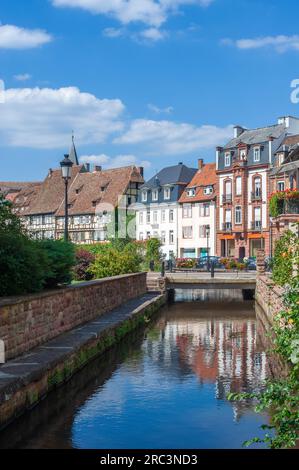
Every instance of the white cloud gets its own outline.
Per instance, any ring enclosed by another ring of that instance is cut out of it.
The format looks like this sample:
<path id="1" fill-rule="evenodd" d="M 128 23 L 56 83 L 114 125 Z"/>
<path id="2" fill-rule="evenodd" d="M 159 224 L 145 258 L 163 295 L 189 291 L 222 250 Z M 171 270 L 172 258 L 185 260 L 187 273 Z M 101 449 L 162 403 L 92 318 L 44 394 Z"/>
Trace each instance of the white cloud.
<path id="1" fill-rule="evenodd" d="M 106 28 L 103 30 L 103 34 L 105 37 L 112 38 L 117 38 L 125 35 L 126 33 L 125 29 L 123 28 L 118 28 L 108 27 L 110 28 Z"/>
<path id="2" fill-rule="evenodd" d="M 14 78 L 17 81 L 21 81 L 21 82 L 30 80 L 33 77 L 30 74 L 26 73 L 24 74 L 20 74 L 14 75 L 13 79 Z"/>
<path id="3" fill-rule="evenodd" d="M 162 40 L 166 38 L 168 34 L 165 30 L 163 30 L 156 28 L 152 27 L 150 28 L 149 28 L 139 32 L 138 37 L 139 39 L 152 42 L 156 42 Z"/>
<path id="4" fill-rule="evenodd" d="M 257 49 L 269 47 L 274 49 L 278 52 L 281 53 L 285 52 L 289 50 L 299 50 L 299 35 L 285 36 L 287 35 L 279 35 L 277 36 L 268 36 L 249 39 L 238 39 L 240 40 L 225 39 L 221 40 L 222 44 L 234 46 L 241 50 Z"/>
<path id="5" fill-rule="evenodd" d="M 85 144 L 92 143 L 103 143 L 111 133 L 123 130 L 123 123 L 120 119 L 125 106 L 119 99 L 111 100 L 105 99 L 101 100 L 91 94 L 82 92 L 76 87 L 56 89 L 46 88 L 30 88 L 8 89 L 3 92 L 3 102 L 0 107 L 0 139 L 3 145 L 36 148 L 63 148 L 69 140 L 72 129 L 76 132 L 76 142 Z"/>
<path id="6" fill-rule="evenodd" d="M 171 106 L 164 108 L 160 108 L 157 106 L 152 104 L 148 104 L 148 109 L 152 112 L 156 114 L 171 114 L 174 110 L 175 109 Z"/>
<path id="7" fill-rule="evenodd" d="M 44 44 L 48 43 L 52 41 L 52 36 L 43 30 L 37 29 L 32 30 L 23 28 L 13 25 L 0 25 L 0 49 L 24 49 L 35 48 Z"/>
<path id="8" fill-rule="evenodd" d="M 89 163 L 95 165 L 103 166 L 105 168 L 114 168 L 133 165 L 137 166 L 141 166 L 145 168 L 149 168 L 152 164 L 148 161 L 144 160 L 139 160 L 136 156 L 128 154 L 129 155 L 120 155 L 113 157 L 111 157 L 105 154 L 98 155 L 86 155 L 79 158 L 80 162 L 85 163 Z"/>
<path id="9" fill-rule="evenodd" d="M 147 148 L 147 154 L 158 155 L 171 155 L 186 154 L 201 149 L 214 147 L 231 138 L 233 133 L 233 126 L 228 126 L 223 128 L 210 125 L 204 125 L 199 127 L 185 123 L 177 123 L 169 121 L 157 121 L 151 120 L 139 119 L 132 122 L 126 132 L 121 136 L 115 139 L 113 143 L 127 145 L 138 145 L 142 144 L 142 148 Z"/>
<path id="10" fill-rule="evenodd" d="M 159 27 L 166 21 L 169 15 L 185 5 L 192 5 L 204 7 L 208 6 L 215 0 L 52 0 L 53 5 L 57 7 L 75 7 L 83 9 L 95 14 L 101 14 L 110 16 L 118 20 L 123 24 L 128 24 L 132 22 L 141 22 L 150 26 Z"/>

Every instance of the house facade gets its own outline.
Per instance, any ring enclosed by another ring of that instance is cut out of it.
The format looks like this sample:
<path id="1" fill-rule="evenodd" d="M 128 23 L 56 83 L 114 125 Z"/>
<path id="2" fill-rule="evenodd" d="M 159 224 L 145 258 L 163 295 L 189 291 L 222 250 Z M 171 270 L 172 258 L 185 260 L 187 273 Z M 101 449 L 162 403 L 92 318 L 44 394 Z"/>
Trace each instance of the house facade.
<path id="1" fill-rule="evenodd" d="M 277 150 L 274 157 L 274 166 L 270 172 L 270 200 L 279 198 L 275 209 L 273 215 L 270 209 L 271 235 L 271 251 L 273 251 L 273 241 L 280 236 L 282 232 L 289 229 L 298 231 L 299 215 L 299 134 L 295 135 L 287 136 L 283 141 L 281 145 Z"/>
<path id="2" fill-rule="evenodd" d="M 270 252 L 270 223 L 268 202 L 270 193 L 269 172 L 273 165 L 275 155 L 286 136 L 298 133 L 299 127 L 299 119 L 292 117 L 281 117 L 276 125 L 250 130 L 238 126 L 234 127 L 234 138 L 224 146 L 216 148 L 216 164 L 219 188 L 219 199 L 217 215 L 217 254 L 224 257 L 229 256 L 241 259 L 251 256 L 256 256 L 257 249 L 264 248 L 268 256 Z"/>
<path id="3" fill-rule="evenodd" d="M 131 166 L 106 170 L 98 167 L 91 171 L 89 165 L 79 165 L 75 164 L 72 168 L 72 174 L 68 188 L 69 236 L 71 241 L 78 244 L 92 244 L 98 242 L 103 242 L 107 240 L 109 230 L 111 230 L 110 236 L 114 236 L 114 230 L 122 230 L 122 235 L 126 237 L 126 215 L 132 204 L 136 203 L 140 186 L 144 183 L 142 168 Z M 6 195 L 13 202 L 15 214 L 19 215 L 25 227 L 31 236 L 36 239 L 58 239 L 64 237 L 64 183 L 60 170 L 50 170 L 43 183 L 35 183 L 24 187 L 17 191 L 12 187 Z M 120 223 L 121 216 L 123 221 L 122 227 Z M 8 184 L 0 183 L 7 188 Z"/>
<path id="4" fill-rule="evenodd" d="M 198 162 L 198 170 L 189 184 L 188 184 L 179 200 L 178 221 L 179 230 L 178 237 L 178 256 L 181 258 L 198 258 L 209 255 L 216 256 L 216 226 L 217 194 L 218 190 L 216 170 L 216 165 L 213 163 L 205 164 L 201 158 Z"/>
<path id="5" fill-rule="evenodd" d="M 136 239 L 141 241 L 151 238 L 159 238 L 162 244 L 162 251 L 167 259 L 178 256 L 178 251 L 179 217 L 178 213 L 179 205 L 179 200 L 185 188 L 196 173 L 196 169 L 189 168 L 181 163 L 180 164 L 162 169 L 159 173 L 144 184 L 140 189 L 140 193 L 138 199 L 138 203 L 134 208 L 136 212 Z"/>

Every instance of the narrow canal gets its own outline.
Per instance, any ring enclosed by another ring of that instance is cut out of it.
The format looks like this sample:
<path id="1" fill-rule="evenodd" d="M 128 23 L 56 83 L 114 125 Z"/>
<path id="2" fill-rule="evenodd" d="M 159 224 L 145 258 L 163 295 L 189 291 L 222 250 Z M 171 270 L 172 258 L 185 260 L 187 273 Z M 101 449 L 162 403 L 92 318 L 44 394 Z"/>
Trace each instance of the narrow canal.
<path id="1" fill-rule="evenodd" d="M 147 330 L 136 332 L 116 347 L 90 364 L 73 378 L 66 386 L 54 392 L 37 407 L 21 418 L 0 434 L 0 448 L 217 448 L 240 448 L 246 439 L 264 434 L 258 427 L 269 420 L 266 416 L 257 415 L 253 410 L 253 403 L 231 403 L 225 398 L 229 392 L 254 391 L 259 390 L 267 375 L 267 358 L 257 333 L 258 327 L 252 302 L 215 303 L 211 302 L 183 302 L 174 304 L 161 310 Z"/>

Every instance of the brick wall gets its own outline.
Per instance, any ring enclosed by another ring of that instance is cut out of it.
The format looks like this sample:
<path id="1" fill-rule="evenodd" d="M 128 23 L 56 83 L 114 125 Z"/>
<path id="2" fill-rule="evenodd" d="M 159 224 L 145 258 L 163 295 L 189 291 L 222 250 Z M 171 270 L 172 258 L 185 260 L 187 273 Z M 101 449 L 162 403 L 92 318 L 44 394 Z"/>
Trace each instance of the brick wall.
<path id="1" fill-rule="evenodd" d="M 12 297 L 0 299 L 0 340 L 4 341 L 6 360 L 16 357 L 77 326 L 85 323 L 119 306 L 128 300 L 138 297 L 146 292 L 146 273 L 139 273 L 113 277 L 84 283 L 53 291 L 19 297 Z"/>

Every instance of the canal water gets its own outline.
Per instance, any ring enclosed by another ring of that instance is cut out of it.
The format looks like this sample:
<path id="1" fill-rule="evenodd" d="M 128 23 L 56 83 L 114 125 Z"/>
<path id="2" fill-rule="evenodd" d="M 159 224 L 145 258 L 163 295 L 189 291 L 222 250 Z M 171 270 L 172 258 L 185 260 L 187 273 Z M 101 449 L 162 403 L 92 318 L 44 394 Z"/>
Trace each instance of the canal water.
<path id="1" fill-rule="evenodd" d="M 0 448 L 167 448 L 171 449 L 196 448 L 241 448 L 244 441 L 253 437 L 264 435 L 259 426 L 268 422 L 267 416 L 255 414 L 252 402 L 232 403 L 226 399 L 228 392 L 251 392 L 261 390 L 268 371 L 266 353 L 258 338 L 256 318 L 252 302 L 178 302 L 161 310 L 146 331 L 140 331 L 128 337 L 119 345 L 91 363 L 62 388 L 52 393 L 39 405 L 0 434 Z"/>

